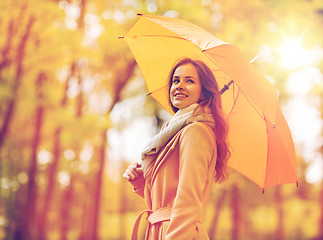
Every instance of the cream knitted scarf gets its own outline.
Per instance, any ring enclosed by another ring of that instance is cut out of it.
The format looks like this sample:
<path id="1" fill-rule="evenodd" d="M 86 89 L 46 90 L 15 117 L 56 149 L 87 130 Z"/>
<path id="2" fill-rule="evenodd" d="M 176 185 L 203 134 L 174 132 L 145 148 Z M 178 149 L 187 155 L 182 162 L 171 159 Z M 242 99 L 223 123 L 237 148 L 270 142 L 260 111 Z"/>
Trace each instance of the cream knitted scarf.
<path id="1" fill-rule="evenodd" d="M 213 117 L 209 109 L 203 109 L 197 103 L 189 106 L 185 108 L 178 110 L 173 117 L 162 126 L 161 131 L 150 140 L 144 149 L 141 155 L 142 161 L 142 167 L 147 176 L 148 167 L 151 170 L 150 164 L 155 160 L 154 154 L 158 153 L 167 143 L 171 138 L 175 136 L 178 131 L 185 126 L 191 123 L 198 122 L 204 122 L 213 128 L 214 128 L 214 122 Z"/>

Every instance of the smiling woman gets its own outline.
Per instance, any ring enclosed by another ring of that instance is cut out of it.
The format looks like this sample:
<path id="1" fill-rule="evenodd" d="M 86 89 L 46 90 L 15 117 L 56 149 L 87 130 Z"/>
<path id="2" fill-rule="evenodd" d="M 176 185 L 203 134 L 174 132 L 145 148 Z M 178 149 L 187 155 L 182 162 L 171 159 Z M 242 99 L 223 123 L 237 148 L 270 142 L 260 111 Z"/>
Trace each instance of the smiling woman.
<path id="1" fill-rule="evenodd" d="M 135 162 L 128 167 L 123 175 L 134 187 L 134 191 L 146 199 L 148 209 L 139 214 L 133 229 L 132 240 L 138 240 L 138 229 L 141 218 L 144 213 L 148 213 L 149 224 L 146 231 L 145 237 L 139 239 L 152 240 L 191 239 L 205 240 L 209 239 L 207 232 L 202 222 L 204 209 L 211 192 L 213 181 L 221 182 L 227 178 L 227 163 L 230 153 L 226 141 L 228 133 L 228 126 L 222 110 L 222 104 L 217 83 L 212 72 L 203 61 L 182 58 L 177 61 L 170 72 L 168 84 L 169 103 L 175 113 L 173 117 L 164 124 L 160 132 L 149 141 L 142 154 L 142 162 Z"/>

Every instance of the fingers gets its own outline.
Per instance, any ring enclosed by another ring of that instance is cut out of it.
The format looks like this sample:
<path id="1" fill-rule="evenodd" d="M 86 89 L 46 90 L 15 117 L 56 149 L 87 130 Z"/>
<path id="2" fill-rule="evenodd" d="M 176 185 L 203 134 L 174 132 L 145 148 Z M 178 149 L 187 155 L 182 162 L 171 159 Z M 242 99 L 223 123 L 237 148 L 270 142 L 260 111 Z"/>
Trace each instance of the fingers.
<path id="1" fill-rule="evenodd" d="M 123 175 L 123 179 L 124 178 L 129 181 L 130 179 L 130 178 L 125 172 Z"/>
<path id="2" fill-rule="evenodd" d="M 131 180 L 134 180 L 137 176 L 138 178 L 138 173 L 137 173 L 133 170 L 131 171 L 128 169 L 125 171 L 128 176 L 129 176 Z"/>
<path id="3" fill-rule="evenodd" d="M 132 179 L 138 177 L 139 177 L 140 174 L 136 171 L 136 168 L 129 168 L 125 171 Z"/>
<path id="4" fill-rule="evenodd" d="M 135 169 L 136 172 L 140 174 L 143 174 L 143 170 L 142 167 L 139 167 Z"/>
<path id="5" fill-rule="evenodd" d="M 123 173 L 123 178 L 124 178 L 129 181 L 134 180 L 139 177 L 139 176 L 143 174 L 143 172 L 140 164 L 136 162 L 133 163 L 126 169 L 124 175 Z"/>
<path id="6" fill-rule="evenodd" d="M 131 169 L 135 169 L 141 167 L 141 164 L 137 162 L 133 162 L 133 163 L 129 165 L 128 169 L 131 168 Z"/>

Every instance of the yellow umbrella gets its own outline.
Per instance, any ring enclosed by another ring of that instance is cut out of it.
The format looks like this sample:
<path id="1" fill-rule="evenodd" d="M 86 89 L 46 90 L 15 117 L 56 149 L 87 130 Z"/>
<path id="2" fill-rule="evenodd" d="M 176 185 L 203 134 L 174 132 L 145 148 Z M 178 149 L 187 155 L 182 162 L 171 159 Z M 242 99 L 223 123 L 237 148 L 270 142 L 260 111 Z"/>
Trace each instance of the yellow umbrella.
<path id="1" fill-rule="evenodd" d="M 228 89 L 222 95 L 223 108 L 229 119 L 229 140 L 232 155 L 229 161 L 229 166 L 247 177 L 263 188 L 279 184 L 297 182 L 296 160 L 294 146 L 288 125 L 279 107 L 276 90 L 272 84 L 251 64 L 247 61 L 238 48 L 233 45 L 220 40 L 201 28 L 184 20 L 162 16 L 138 14 L 140 18 L 127 34 L 123 37 L 133 54 L 140 68 L 146 82 L 149 93 L 156 100 L 168 111 L 173 114 L 172 110 L 168 104 L 167 89 L 167 77 L 175 61 L 182 57 L 188 57 L 204 61 L 210 68 L 214 74 L 220 88 Z"/>

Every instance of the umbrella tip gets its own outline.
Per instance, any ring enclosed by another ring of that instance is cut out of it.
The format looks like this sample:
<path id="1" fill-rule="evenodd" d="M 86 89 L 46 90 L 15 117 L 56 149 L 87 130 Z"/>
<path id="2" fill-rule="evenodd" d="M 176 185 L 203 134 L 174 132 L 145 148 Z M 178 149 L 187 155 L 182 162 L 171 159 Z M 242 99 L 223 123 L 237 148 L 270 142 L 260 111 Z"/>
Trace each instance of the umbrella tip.
<path id="1" fill-rule="evenodd" d="M 125 36 L 120 36 L 117 38 L 123 39 L 124 37 Z"/>
<path id="2" fill-rule="evenodd" d="M 139 16 L 143 15 L 141 13 L 137 13 L 138 17 Z"/>
<path id="3" fill-rule="evenodd" d="M 264 194 L 265 190 L 265 188 L 262 188 L 262 194 Z"/>
<path id="4" fill-rule="evenodd" d="M 252 63 L 258 58 L 258 55 L 257 55 L 249 62 Z"/>

